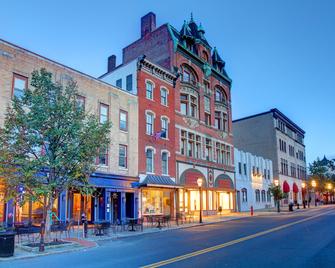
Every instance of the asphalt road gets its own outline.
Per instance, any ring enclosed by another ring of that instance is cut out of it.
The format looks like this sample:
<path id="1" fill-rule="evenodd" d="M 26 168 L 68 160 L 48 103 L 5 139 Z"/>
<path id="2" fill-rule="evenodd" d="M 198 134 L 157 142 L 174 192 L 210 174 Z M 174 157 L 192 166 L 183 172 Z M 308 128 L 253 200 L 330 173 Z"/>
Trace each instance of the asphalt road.
<path id="1" fill-rule="evenodd" d="M 169 231 L 112 241 L 101 242 L 99 247 L 78 252 L 52 255 L 29 259 L 0 263 L 0 267 L 41 267 L 46 268 L 61 267 L 139 267 L 143 266 L 154 267 L 161 265 L 165 267 L 282 267 L 335 267 L 335 206 L 333 207 L 325 207 L 297 213 L 291 215 L 269 216 L 261 216 L 202 226 L 185 229 Z"/>

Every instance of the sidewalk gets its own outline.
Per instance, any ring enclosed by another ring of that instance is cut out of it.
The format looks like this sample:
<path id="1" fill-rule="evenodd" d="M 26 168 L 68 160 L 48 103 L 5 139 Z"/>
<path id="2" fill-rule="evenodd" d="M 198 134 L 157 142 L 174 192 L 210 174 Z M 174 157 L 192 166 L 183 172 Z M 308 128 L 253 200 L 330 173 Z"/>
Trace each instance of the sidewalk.
<path id="1" fill-rule="evenodd" d="M 318 207 L 311 207 L 308 209 L 296 209 L 292 212 L 288 212 L 288 208 L 282 208 L 280 213 L 277 212 L 276 208 L 271 209 L 257 210 L 254 212 L 254 216 L 251 216 L 250 212 L 236 212 L 226 213 L 222 215 L 209 216 L 203 217 L 203 222 L 199 224 L 199 218 L 195 216 L 194 222 L 177 225 L 176 222 L 171 222 L 169 227 L 158 228 L 155 226 L 152 227 L 144 224 L 143 232 L 141 231 L 132 232 L 127 230 L 114 233 L 111 230 L 108 235 L 100 236 L 95 236 L 90 229 L 88 238 L 84 239 L 83 236 L 82 228 L 78 228 L 71 232 L 70 238 L 62 238 L 62 240 L 72 242 L 71 245 L 49 248 L 42 253 L 36 252 L 29 252 L 22 249 L 21 245 L 16 245 L 14 256 L 9 258 L 0 258 L 0 262 L 5 261 L 43 256 L 53 254 L 69 252 L 81 250 L 98 246 L 97 242 L 105 240 L 113 240 L 138 236 L 156 233 L 176 230 L 194 227 L 197 226 L 206 225 L 235 220 L 248 217 L 267 216 L 274 216 L 293 215 L 304 212 L 313 211 L 319 208 L 324 208 L 329 206 L 322 206 Z M 22 244 L 26 243 L 28 241 L 24 241 Z"/>

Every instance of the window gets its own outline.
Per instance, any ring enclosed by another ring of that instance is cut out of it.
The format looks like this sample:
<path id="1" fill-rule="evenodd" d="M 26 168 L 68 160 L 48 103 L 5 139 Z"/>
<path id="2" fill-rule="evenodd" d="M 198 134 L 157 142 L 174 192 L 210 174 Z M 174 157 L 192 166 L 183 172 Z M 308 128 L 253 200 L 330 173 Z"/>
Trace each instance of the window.
<path id="1" fill-rule="evenodd" d="M 258 190 L 255 190 L 255 196 L 256 202 L 260 202 L 260 190 L 256 189 Z"/>
<path id="2" fill-rule="evenodd" d="M 239 174 L 242 174 L 242 165 L 240 161 L 238 164 L 238 168 Z"/>
<path id="3" fill-rule="evenodd" d="M 120 130 L 126 131 L 128 130 L 128 126 L 127 122 L 128 118 L 128 113 L 126 111 L 120 110 L 119 123 Z"/>
<path id="4" fill-rule="evenodd" d="M 194 157 L 195 155 L 194 156 L 195 146 L 195 135 L 191 133 L 188 133 L 188 152 L 187 156 L 190 157 Z"/>
<path id="5" fill-rule="evenodd" d="M 223 128 L 221 129 L 225 132 L 228 132 L 228 115 L 226 113 L 222 113 L 222 118 L 223 122 L 222 126 Z"/>
<path id="6" fill-rule="evenodd" d="M 205 152 L 206 160 L 208 161 L 212 161 L 212 142 L 211 140 L 206 138 L 206 145 Z"/>
<path id="7" fill-rule="evenodd" d="M 281 174 L 286 175 L 288 175 L 288 161 L 286 159 L 282 159 L 281 157 Z"/>
<path id="8" fill-rule="evenodd" d="M 211 115 L 209 113 L 205 113 L 205 123 L 207 126 L 211 126 Z"/>
<path id="9" fill-rule="evenodd" d="M 146 171 L 152 173 L 153 171 L 153 155 L 154 153 L 152 149 L 147 149 L 146 154 Z"/>
<path id="10" fill-rule="evenodd" d="M 201 137 L 197 135 L 196 136 L 196 142 L 195 153 L 195 157 L 199 159 L 201 159 Z"/>
<path id="11" fill-rule="evenodd" d="M 153 84 L 150 82 L 146 82 L 146 98 L 152 100 L 153 100 Z"/>
<path id="12" fill-rule="evenodd" d="M 181 94 L 180 97 L 180 109 L 182 114 L 194 117 L 194 118 L 198 118 L 198 101 L 197 97 L 191 95 L 185 94 Z"/>
<path id="13" fill-rule="evenodd" d="M 167 96 L 168 96 L 167 90 L 164 88 L 163 87 L 160 91 L 161 95 L 161 104 L 167 106 L 168 104 Z"/>
<path id="14" fill-rule="evenodd" d="M 153 122 L 154 124 L 154 115 L 150 113 L 146 113 L 146 134 L 151 135 L 153 135 L 154 129 Z"/>
<path id="15" fill-rule="evenodd" d="M 221 112 L 215 111 L 215 128 L 217 129 L 221 129 L 221 121 L 222 123 L 221 118 Z"/>
<path id="16" fill-rule="evenodd" d="M 77 95 L 76 97 L 77 107 L 80 109 L 85 110 L 85 97 L 80 95 Z"/>
<path id="17" fill-rule="evenodd" d="M 19 99 L 20 99 L 23 97 L 24 93 L 24 91 L 27 87 L 28 82 L 28 78 L 20 75 L 14 74 L 13 79 L 13 96 Z"/>
<path id="18" fill-rule="evenodd" d="M 244 175 L 247 175 L 247 167 L 246 163 L 243 164 L 244 170 Z"/>
<path id="19" fill-rule="evenodd" d="M 182 94 L 180 95 L 181 109 L 181 113 L 185 115 L 188 115 L 188 95 Z"/>
<path id="20" fill-rule="evenodd" d="M 126 168 L 127 168 L 127 146 L 125 145 L 119 145 L 119 167 Z"/>
<path id="21" fill-rule="evenodd" d="M 182 155 L 186 155 L 186 148 L 187 136 L 187 132 L 185 131 L 181 131 L 181 148 L 180 150 Z"/>
<path id="22" fill-rule="evenodd" d="M 164 175 L 168 175 L 168 154 L 167 152 L 163 152 L 162 155 L 162 174 Z"/>
<path id="23" fill-rule="evenodd" d="M 262 190 L 261 193 L 262 202 L 266 202 L 266 194 L 265 190 Z"/>
<path id="24" fill-rule="evenodd" d="M 118 79 L 117 81 L 116 79 L 116 85 L 117 87 L 122 88 L 122 79 Z"/>
<path id="25" fill-rule="evenodd" d="M 244 188 L 241 190 L 242 194 L 242 201 L 243 203 L 247 202 L 247 190 L 248 189 Z"/>
<path id="26" fill-rule="evenodd" d="M 164 117 L 162 117 L 161 120 L 161 132 L 162 130 L 161 138 L 167 139 L 168 137 L 168 119 Z"/>
<path id="27" fill-rule="evenodd" d="M 191 116 L 196 118 L 198 117 L 197 114 L 198 114 L 197 109 L 197 98 L 193 96 L 191 96 L 190 99 L 191 100 L 190 107 L 190 114 Z"/>
<path id="28" fill-rule="evenodd" d="M 109 112 L 109 106 L 104 104 L 100 103 L 100 123 L 102 124 L 108 122 Z"/>
<path id="29" fill-rule="evenodd" d="M 132 86 L 133 88 L 132 83 L 132 74 L 131 74 L 127 76 L 126 77 L 126 90 L 128 91 L 132 91 Z"/>
<path id="30" fill-rule="evenodd" d="M 226 104 L 227 102 L 227 98 L 225 94 L 223 89 L 219 87 L 216 87 L 215 90 L 215 101 L 218 102 Z"/>
<path id="31" fill-rule="evenodd" d="M 195 72 L 189 67 L 185 65 L 183 65 L 182 68 L 182 76 L 181 78 L 183 82 L 189 83 L 193 85 L 196 85 L 197 81 L 195 74 Z"/>
<path id="32" fill-rule="evenodd" d="M 106 148 L 101 148 L 99 151 L 99 155 L 97 160 L 97 164 L 100 165 L 108 166 L 108 149 Z"/>

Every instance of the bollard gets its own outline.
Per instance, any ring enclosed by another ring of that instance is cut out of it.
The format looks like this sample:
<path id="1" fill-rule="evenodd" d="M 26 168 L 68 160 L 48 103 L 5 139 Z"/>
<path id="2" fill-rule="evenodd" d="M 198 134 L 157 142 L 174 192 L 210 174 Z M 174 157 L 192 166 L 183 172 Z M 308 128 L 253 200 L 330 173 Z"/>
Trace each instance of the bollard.
<path id="1" fill-rule="evenodd" d="M 254 210 L 252 205 L 250 209 L 251 215 L 252 217 L 254 214 Z"/>

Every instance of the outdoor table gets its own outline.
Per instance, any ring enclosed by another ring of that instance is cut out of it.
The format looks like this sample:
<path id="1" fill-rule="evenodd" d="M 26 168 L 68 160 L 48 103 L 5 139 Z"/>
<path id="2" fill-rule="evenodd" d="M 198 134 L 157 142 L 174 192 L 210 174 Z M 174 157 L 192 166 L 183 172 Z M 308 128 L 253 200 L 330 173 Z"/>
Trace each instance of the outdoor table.
<path id="1" fill-rule="evenodd" d="M 127 218 L 127 221 L 128 219 L 130 226 L 131 224 L 131 229 L 128 231 L 136 231 L 134 228 L 135 225 L 137 220 L 139 219 L 136 218 Z"/>
<path id="2" fill-rule="evenodd" d="M 107 221 L 96 221 L 95 223 L 94 221 L 94 226 L 98 231 L 98 233 L 96 233 L 96 236 L 102 236 L 105 234 L 101 231 L 103 231 L 105 227 L 104 226 L 106 222 L 107 224 Z"/>

